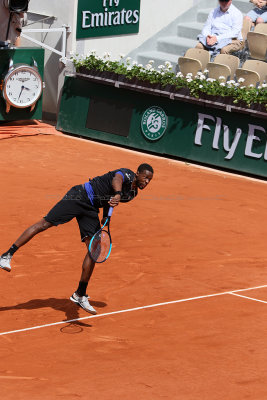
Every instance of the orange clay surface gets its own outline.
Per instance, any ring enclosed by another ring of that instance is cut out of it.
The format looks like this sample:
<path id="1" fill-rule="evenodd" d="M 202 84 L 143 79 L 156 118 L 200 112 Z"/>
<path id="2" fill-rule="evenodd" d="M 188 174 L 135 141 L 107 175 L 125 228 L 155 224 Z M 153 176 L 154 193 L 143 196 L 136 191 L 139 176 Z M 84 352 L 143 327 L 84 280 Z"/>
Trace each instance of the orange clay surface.
<path id="1" fill-rule="evenodd" d="M 91 316 L 70 301 L 69 297 L 77 287 L 86 250 L 80 239 L 76 221 L 51 229 L 37 236 L 14 255 L 11 274 L 0 269 L 0 334 L 0 358 L 0 398 L 8 400 L 54 400 L 58 399 L 127 400 L 267 400 L 267 261 L 266 242 L 267 232 L 266 183 L 126 150 L 60 134 L 50 126 L 33 124 L 18 128 L 21 134 L 31 135 L 37 132 L 38 136 L 14 137 L 0 141 L 0 184 L 1 190 L 0 205 L 1 215 L 0 222 L 1 252 L 6 251 L 24 229 L 44 216 L 71 186 L 85 182 L 88 178 L 121 167 L 135 169 L 142 162 L 151 163 L 155 170 L 154 178 L 149 186 L 131 203 L 119 205 L 114 211 L 111 223 L 113 247 L 109 261 L 96 267 L 88 288 L 92 304 L 99 313 L 97 317 Z M 73 322 L 53 325 L 59 321 L 75 319 Z M 259 287 L 261 288 L 230 293 L 235 290 Z M 26 330 L 48 324 L 42 328 Z M 113 313 L 121 310 L 129 310 L 122 313 Z M 163 303 L 153 307 L 141 307 Z"/>

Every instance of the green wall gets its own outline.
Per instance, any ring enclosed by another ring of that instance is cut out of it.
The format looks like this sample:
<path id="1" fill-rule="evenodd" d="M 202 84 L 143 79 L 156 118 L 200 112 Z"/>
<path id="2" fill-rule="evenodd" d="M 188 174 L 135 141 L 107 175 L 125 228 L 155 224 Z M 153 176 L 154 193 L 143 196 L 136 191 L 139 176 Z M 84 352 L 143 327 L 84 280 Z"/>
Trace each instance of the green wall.
<path id="1" fill-rule="evenodd" d="M 267 120 L 263 118 L 258 118 L 242 113 L 229 112 L 214 108 L 193 104 L 179 100 L 172 100 L 168 98 L 110 86 L 75 77 L 66 77 L 60 107 L 57 129 L 74 134 L 160 154 L 194 161 L 255 175 L 267 178 Z M 161 107 L 165 112 L 168 118 L 168 123 L 166 131 L 160 139 L 153 141 L 147 139 L 144 135 L 141 128 L 141 122 L 144 112 L 151 106 Z M 125 112 L 130 114 L 128 131 L 126 135 L 110 133 L 114 131 L 114 126 L 120 127 L 120 120 L 127 128 L 127 123 L 123 122 Z M 109 104 L 102 114 L 90 114 L 90 108 L 94 104 Z M 106 126 L 105 131 L 86 127 L 92 125 Z M 115 108 L 110 108 L 113 103 Z M 104 112 L 110 109 L 110 112 Z"/>
<path id="2" fill-rule="evenodd" d="M 27 64 L 32 65 L 33 59 L 37 62 L 40 75 L 43 79 L 44 73 L 44 50 L 41 48 L 15 48 L 11 49 L 0 49 L 0 76 L 2 81 L 4 76 L 8 69 L 10 57 L 13 59 L 14 64 Z M 24 120 L 35 119 L 42 119 L 42 96 L 38 101 L 34 110 L 30 113 L 30 108 L 22 109 L 11 107 L 9 114 L 5 112 L 6 108 L 6 104 L 1 94 L 0 99 L 0 121 Z"/>

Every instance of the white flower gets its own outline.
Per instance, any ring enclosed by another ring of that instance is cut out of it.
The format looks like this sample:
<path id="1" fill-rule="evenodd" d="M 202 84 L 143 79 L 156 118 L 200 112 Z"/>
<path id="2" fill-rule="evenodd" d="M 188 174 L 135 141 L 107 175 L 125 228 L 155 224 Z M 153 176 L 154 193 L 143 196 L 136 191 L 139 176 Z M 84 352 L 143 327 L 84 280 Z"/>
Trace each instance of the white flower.
<path id="1" fill-rule="evenodd" d="M 138 64 L 139 69 L 140 68 L 143 68 L 143 64 Z"/>
<path id="2" fill-rule="evenodd" d="M 130 62 L 132 58 L 131 57 L 127 57 L 126 60 L 127 64 L 128 63 Z"/>
<path id="3" fill-rule="evenodd" d="M 246 80 L 244 78 L 240 77 L 238 80 L 239 83 L 242 83 Z"/>
<path id="4" fill-rule="evenodd" d="M 147 63 L 152 64 L 156 61 L 152 60 L 148 60 L 150 61 Z"/>
<path id="5" fill-rule="evenodd" d="M 194 80 L 190 78 L 185 79 L 188 81 L 186 82 L 192 82 Z"/>
<path id="6" fill-rule="evenodd" d="M 168 68 L 172 67 L 172 64 L 168 61 L 166 61 L 165 64 L 166 67 Z"/>
<path id="7" fill-rule="evenodd" d="M 236 83 L 235 82 L 234 80 L 229 80 L 227 83 L 231 85 Z"/>
<path id="8" fill-rule="evenodd" d="M 252 84 L 250 84 L 249 87 L 253 88 L 256 87 Z"/>
<path id="9" fill-rule="evenodd" d="M 224 76 L 220 76 L 219 79 L 220 80 L 225 80 L 225 77 Z"/>
<path id="10" fill-rule="evenodd" d="M 206 69 L 202 72 L 204 73 L 208 73 L 209 71 L 210 70 Z"/>
<path id="11" fill-rule="evenodd" d="M 199 85 L 199 88 L 203 88 L 203 85 Z"/>
<path id="12" fill-rule="evenodd" d="M 190 78 L 194 75 L 191 73 L 187 73 L 186 77 L 189 78 Z"/>
<path id="13" fill-rule="evenodd" d="M 213 78 L 209 78 L 208 77 L 207 82 L 213 82 L 217 80 Z"/>
<path id="14" fill-rule="evenodd" d="M 145 66 L 146 70 L 151 70 L 152 69 L 152 65 L 150 64 L 148 64 Z"/>
<path id="15" fill-rule="evenodd" d="M 176 75 L 177 78 L 182 77 L 183 77 L 183 74 L 180 72 L 179 71 Z"/>
<path id="16" fill-rule="evenodd" d="M 235 83 L 234 86 L 237 87 L 239 86 L 239 83 Z"/>
<path id="17" fill-rule="evenodd" d="M 132 65 L 135 66 L 138 64 L 137 61 L 133 61 Z"/>
<path id="18" fill-rule="evenodd" d="M 104 59 L 107 59 L 111 57 L 111 54 L 109 52 L 105 52 L 103 56 Z"/>
<path id="19" fill-rule="evenodd" d="M 246 89 L 246 86 L 242 86 L 242 87 L 239 88 L 241 89 Z"/>
<path id="20" fill-rule="evenodd" d="M 263 88 L 267 88 L 267 83 L 263 83 L 261 87 Z"/>
<path id="21" fill-rule="evenodd" d="M 220 86 L 224 86 L 223 87 L 226 85 L 224 84 L 226 83 L 222 82 L 221 81 Z"/>

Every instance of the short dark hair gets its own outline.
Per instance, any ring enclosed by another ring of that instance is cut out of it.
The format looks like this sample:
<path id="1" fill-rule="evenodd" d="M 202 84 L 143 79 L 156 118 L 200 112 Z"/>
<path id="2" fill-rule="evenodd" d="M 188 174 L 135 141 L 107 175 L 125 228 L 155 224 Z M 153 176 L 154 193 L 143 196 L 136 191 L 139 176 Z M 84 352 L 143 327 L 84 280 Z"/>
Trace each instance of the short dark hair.
<path id="1" fill-rule="evenodd" d="M 136 170 L 141 173 L 142 172 L 146 170 L 152 172 L 150 173 L 154 174 L 154 170 L 153 170 L 152 166 L 146 163 L 142 163 L 144 164 L 139 165 L 138 169 Z"/>

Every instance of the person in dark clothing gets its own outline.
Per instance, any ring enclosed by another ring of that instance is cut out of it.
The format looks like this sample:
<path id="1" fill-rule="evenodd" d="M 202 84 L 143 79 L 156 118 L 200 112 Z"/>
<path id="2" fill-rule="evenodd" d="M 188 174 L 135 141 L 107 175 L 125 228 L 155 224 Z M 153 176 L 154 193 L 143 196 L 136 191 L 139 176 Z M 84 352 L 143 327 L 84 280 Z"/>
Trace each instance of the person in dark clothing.
<path id="1" fill-rule="evenodd" d="M 134 199 L 138 193 L 138 189 L 143 190 L 149 183 L 153 177 L 153 168 L 148 164 L 141 164 L 135 173 L 129 169 L 121 168 L 96 177 L 83 184 L 72 187 L 58 203 L 39 221 L 25 230 L 19 238 L 14 243 L 7 252 L 3 253 L 0 258 L 0 268 L 7 271 L 11 272 L 11 259 L 15 252 L 33 238 L 37 234 L 46 230 L 51 227 L 66 223 L 75 218 L 79 226 L 82 242 L 84 242 L 88 248 L 91 238 L 100 228 L 99 213 L 99 209 L 103 207 L 103 213 L 102 224 L 107 217 L 109 208 L 118 206 L 120 202 L 128 202 Z M 97 313 L 95 309 L 90 305 L 86 294 L 87 286 L 93 272 L 95 264 L 87 252 L 82 265 L 82 271 L 80 281 L 77 289 L 69 299 L 80 306 L 86 311 L 93 314 Z"/>

